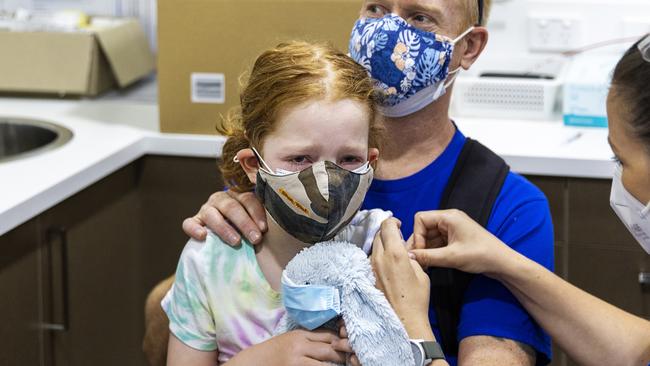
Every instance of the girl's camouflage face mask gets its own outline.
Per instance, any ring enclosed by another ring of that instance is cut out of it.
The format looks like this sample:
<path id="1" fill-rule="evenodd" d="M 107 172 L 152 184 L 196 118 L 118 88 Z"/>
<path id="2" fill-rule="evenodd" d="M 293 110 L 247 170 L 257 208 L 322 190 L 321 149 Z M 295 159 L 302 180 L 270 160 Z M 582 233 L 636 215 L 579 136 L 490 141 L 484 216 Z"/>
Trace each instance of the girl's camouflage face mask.
<path id="1" fill-rule="evenodd" d="M 349 171 L 329 161 L 321 161 L 299 172 L 273 172 L 254 148 L 253 150 L 260 164 L 258 171 L 255 191 L 258 198 L 275 221 L 288 233 L 303 242 L 311 244 L 331 239 L 350 222 L 361 206 L 373 178 L 373 168 L 367 163 L 355 171 Z"/>
<path id="2" fill-rule="evenodd" d="M 417 112 L 445 94 L 447 88 L 453 81 L 453 77 L 461 68 L 449 71 L 454 45 L 475 28 L 471 27 L 454 40 L 441 35 L 421 30 L 412 26 L 405 20 L 394 14 L 389 14 L 381 18 L 361 18 L 355 24 L 350 38 L 349 47 L 350 56 L 358 63 L 366 68 L 383 95 L 380 108 L 383 115 L 390 117 L 400 117 Z"/>

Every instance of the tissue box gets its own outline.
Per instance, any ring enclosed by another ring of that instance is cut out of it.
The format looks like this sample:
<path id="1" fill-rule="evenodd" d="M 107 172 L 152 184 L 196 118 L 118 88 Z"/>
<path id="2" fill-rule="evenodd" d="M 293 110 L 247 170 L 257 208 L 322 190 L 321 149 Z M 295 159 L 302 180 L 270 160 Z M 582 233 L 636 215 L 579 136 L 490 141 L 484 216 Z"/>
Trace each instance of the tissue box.
<path id="1" fill-rule="evenodd" d="M 226 115 L 231 108 L 239 104 L 240 76 L 252 67 L 253 62 L 262 51 L 287 40 L 329 41 L 346 53 L 349 37 L 362 5 L 360 0 L 158 0 L 158 72 L 160 125 L 162 132 L 208 134 L 216 134 L 215 126 L 221 115 Z"/>
<path id="2" fill-rule="evenodd" d="M 0 60 L 0 92 L 15 94 L 55 94 L 61 96 L 94 96 L 114 86 L 125 87 L 152 72 L 156 64 L 143 31 L 136 20 L 102 18 L 87 28 L 59 31 L 46 28 L 31 27 L 27 23 L 19 28 L 10 28 L 0 29 L 0 49 L 2 53 Z"/>
<path id="3" fill-rule="evenodd" d="M 564 124 L 570 126 L 593 127 L 607 127 L 606 101 L 611 79 L 612 72 L 620 57 L 619 55 L 595 55 L 591 54 L 577 57 L 573 60 L 567 73 L 563 96 L 563 116 Z"/>

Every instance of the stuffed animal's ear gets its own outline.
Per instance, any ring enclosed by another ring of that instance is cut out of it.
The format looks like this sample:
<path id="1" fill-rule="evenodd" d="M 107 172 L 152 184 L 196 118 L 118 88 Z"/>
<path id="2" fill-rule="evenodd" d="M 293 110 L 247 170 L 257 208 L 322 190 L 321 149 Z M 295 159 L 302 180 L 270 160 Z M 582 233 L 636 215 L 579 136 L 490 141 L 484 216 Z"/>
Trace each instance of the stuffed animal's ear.
<path id="1" fill-rule="evenodd" d="M 342 313 L 348 334 L 349 341 L 361 364 L 365 366 L 394 365 L 414 365 L 414 359 L 406 331 L 392 308 L 381 291 L 374 287 L 370 281 L 359 281 L 344 288 L 341 301 Z"/>

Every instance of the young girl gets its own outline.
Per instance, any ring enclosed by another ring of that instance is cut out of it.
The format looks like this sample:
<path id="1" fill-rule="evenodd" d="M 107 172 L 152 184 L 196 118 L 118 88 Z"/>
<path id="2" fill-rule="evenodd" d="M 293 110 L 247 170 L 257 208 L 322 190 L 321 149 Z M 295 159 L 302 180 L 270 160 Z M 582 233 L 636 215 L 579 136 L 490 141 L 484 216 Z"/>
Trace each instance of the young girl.
<path id="1" fill-rule="evenodd" d="M 372 178 L 372 168 L 368 165 L 378 157 L 377 145 L 380 129 L 375 113 L 372 84 L 363 67 L 330 46 L 291 41 L 264 52 L 256 61 L 247 84 L 241 94 L 241 112 L 220 126 L 218 130 L 229 137 L 223 148 L 221 171 L 230 189 L 236 191 L 254 190 L 266 209 L 269 226 L 262 243 L 254 248 L 246 240 L 237 249 L 225 244 L 213 233 L 202 243 L 191 240 L 181 254 L 174 285 L 162 302 L 169 319 L 171 334 L 168 350 L 168 365 L 187 364 L 197 365 L 232 364 L 250 365 L 257 361 L 267 365 L 319 365 L 323 362 L 345 363 L 345 356 L 334 351 L 330 343 L 336 338 L 334 333 L 295 331 L 271 338 L 273 331 L 284 312 L 279 290 L 282 270 L 300 250 L 313 243 L 330 239 L 348 223 L 358 210 Z"/>

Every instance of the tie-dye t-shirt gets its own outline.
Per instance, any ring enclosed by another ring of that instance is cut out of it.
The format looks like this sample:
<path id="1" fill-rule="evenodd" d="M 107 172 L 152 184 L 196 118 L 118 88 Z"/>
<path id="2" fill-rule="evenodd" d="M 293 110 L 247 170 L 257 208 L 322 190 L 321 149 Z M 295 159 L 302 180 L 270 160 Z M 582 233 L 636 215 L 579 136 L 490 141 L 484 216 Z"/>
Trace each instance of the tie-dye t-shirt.
<path id="1" fill-rule="evenodd" d="M 271 338 L 273 331 L 284 313 L 280 294 L 273 290 L 265 278 L 258 264 L 252 245 L 244 241 L 242 245 L 234 248 L 224 244 L 214 233 L 209 233 L 205 242 L 189 241 L 185 247 L 179 261 L 174 284 L 163 300 L 162 305 L 170 321 L 170 331 L 181 341 L 190 347 L 203 351 L 219 351 L 218 364 L 224 363 L 242 350 Z"/>

